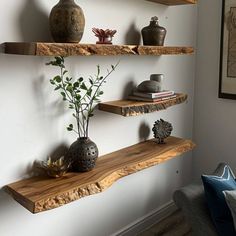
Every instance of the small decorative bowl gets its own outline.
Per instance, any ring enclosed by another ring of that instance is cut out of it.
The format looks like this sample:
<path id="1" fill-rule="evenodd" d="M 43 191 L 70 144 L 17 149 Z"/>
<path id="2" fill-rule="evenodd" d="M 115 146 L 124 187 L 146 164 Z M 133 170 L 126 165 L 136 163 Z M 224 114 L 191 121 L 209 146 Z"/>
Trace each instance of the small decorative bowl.
<path id="1" fill-rule="evenodd" d="M 116 33 L 118 31 L 114 30 L 107 29 L 105 30 L 97 28 L 92 28 L 92 32 L 94 33 L 97 38 L 98 36 L 99 41 L 96 42 L 96 44 L 112 44 L 112 39 Z"/>
<path id="2" fill-rule="evenodd" d="M 51 157 L 48 157 L 47 161 L 42 161 L 41 164 L 41 168 L 46 172 L 48 176 L 55 178 L 58 178 L 63 176 L 69 169 L 71 165 L 71 162 L 66 161 L 63 155 L 62 157 L 55 161 L 53 161 Z"/>

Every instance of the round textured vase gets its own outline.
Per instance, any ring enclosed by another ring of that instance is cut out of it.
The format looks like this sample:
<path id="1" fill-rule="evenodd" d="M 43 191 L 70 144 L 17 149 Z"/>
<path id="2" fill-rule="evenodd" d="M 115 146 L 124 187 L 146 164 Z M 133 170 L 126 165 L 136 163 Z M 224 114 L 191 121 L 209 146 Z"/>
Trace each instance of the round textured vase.
<path id="1" fill-rule="evenodd" d="M 143 28 L 142 31 L 143 43 L 144 45 L 157 46 L 163 46 L 166 34 L 166 29 L 163 27 L 159 26 L 158 19 L 158 17 L 152 17 L 149 26 Z"/>
<path id="2" fill-rule="evenodd" d="M 83 35 L 85 24 L 85 20 L 84 15 L 82 10 L 79 6 L 75 4 L 74 0 L 60 0 L 58 4 L 52 8 L 49 19 L 50 21 L 50 30 L 53 38 L 55 42 L 62 43 L 79 43 Z"/>
<path id="3" fill-rule="evenodd" d="M 95 166 L 96 161 L 98 157 L 98 150 L 97 145 L 88 138 L 84 137 L 86 138 L 82 138 L 76 139 L 78 140 L 74 142 L 69 149 L 69 154 L 68 152 L 69 157 L 72 161 L 72 166 L 74 171 L 79 172 L 86 172 L 92 170 Z"/>

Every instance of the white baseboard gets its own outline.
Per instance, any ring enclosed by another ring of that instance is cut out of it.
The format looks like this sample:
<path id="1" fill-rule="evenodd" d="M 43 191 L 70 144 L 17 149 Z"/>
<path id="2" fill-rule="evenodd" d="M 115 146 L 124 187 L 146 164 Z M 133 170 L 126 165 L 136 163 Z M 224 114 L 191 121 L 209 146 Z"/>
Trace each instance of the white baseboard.
<path id="1" fill-rule="evenodd" d="M 176 210 L 177 208 L 173 201 L 170 201 L 170 202 L 166 204 L 160 208 L 156 209 L 142 217 L 131 223 L 122 229 L 115 233 L 110 236 L 134 236 L 141 232 L 145 229 L 150 227 L 154 224 L 159 222 L 160 221 L 165 218 Z"/>

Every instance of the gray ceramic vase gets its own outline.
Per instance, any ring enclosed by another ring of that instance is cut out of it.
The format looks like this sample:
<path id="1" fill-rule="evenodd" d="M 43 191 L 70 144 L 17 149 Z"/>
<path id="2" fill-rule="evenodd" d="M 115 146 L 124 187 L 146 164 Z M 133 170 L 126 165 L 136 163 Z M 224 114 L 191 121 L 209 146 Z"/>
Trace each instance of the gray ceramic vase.
<path id="1" fill-rule="evenodd" d="M 164 75 L 162 74 L 151 74 L 150 79 L 151 80 L 146 80 L 142 82 L 137 86 L 137 90 L 140 92 L 147 93 L 155 93 L 163 91 L 163 85 Z"/>
<path id="2" fill-rule="evenodd" d="M 149 93 L 154 93 L 162 91 L 159 89 L 161 89 L 158 82 L 151 80 L 147 80 L 142 82 L 137 86 L 137 90 L 140 92 Z"/>
<path id="3" fill-rule="evenodd" d="M 76 4 L 75 4 L 74 0 L 60 0 L 58 4 L 52 8 L 49 19 L 50 23 L 50 28 L 51 34 L 55 42 L 62 43 L 79 43 L 83 35 L 85 24 L 85 20 L 83 12 L 81 8 Z"/>
<path id="4" fill-rule="evenodd" d="M 88 138 L 78 138 L 70 147 L 68 153 L 68 157 L 72 162 L 72 167 L 73 171 L 80 172 L 85 172 L 90 171 L 95 167 L 96 161 L 98 157 L 98 149 L 96 144 Z"/>
<path id="5" fill-rule="evenodd" d="M 142 34 L 143 39 L 143 43 L 144 45 L 157 46 L 163 46 L 164 44 L 165 37 L 167 32 L 165 28 L 160 26 L 159 25 L 158 20 L 158 16 L 157 18 L 156 16 L 151 18 L 150 25 L 146 27 L 143 28 L 141 32 Z"/>

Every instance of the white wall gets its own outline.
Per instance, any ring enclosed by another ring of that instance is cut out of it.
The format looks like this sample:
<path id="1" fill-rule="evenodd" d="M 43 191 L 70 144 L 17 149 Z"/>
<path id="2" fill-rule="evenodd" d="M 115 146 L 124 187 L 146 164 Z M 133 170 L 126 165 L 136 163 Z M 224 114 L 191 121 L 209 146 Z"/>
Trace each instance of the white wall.
<path id="1" fill-rule="evenodd" d="M 104 193 L 88 197 L 59 208 L 35 215 L 31 214 L 2 191 L 0 193 L 0 236 L 13 236 L 18 235 L 31 236 L 33 231 L 34 236 L 79 236 L 103 236 L 112 234 L 133 221 L 170 201 L 173 190 L 191 180 L 191 152 L 182 157 L 172 160 L 166 163 L 140 172 L 120 180 Z M 30 173 L 32 163 L 37 159 L 43 159 L 60 145 L 69 145 L 77 138 L 66 131 L 65 127 L 71 120 L 71 116 L 58 101 L 58 97 L 49 83 L 49 79 L 56 74 L 56 70 L 45 65 L 49 58 L 25 56 L 0 55 L 0 106 L 1 110 L 0 121 L 1 158 L 0 173 L 0 187 L 25 177 Z M 174 128 L 173 135 L 185 138 L 192 138 L 193 102 L 193 92 L 195 56 L 138 57 L 126 56 L 123 57 L 75 57 L 67 59 L 67 65 L 74 75 L 89 75 L 95 73 L 97 63 L 104 69 L 120 60 L 120 65 L 104 88 L 105 92 L 104 101 L 122 98 L 131 88 L 131 84 L 137 84 L 143 80 L 148 78 L 151 73 L 164 73 L 166 77 L 165 84 L 167 88 L 187 93 L 189 97 L 188 103 L 173 107 L 165 111 L 137 117 L 126 118 L 116 115 L 97 111 L 90 128 L 90 136 L 97 144 L 102 155 L 136 143 L 144 138 L 145 129 L 151 129 L 155 119 L 163 118 L 173 123 Z M 92 27 L 110 28 L 119 30 L 113 42 L 119 44 L 136 42 L 139 30 L 148 24 L 151 17 L 157 14 L 160 18 L 160 24 L 166 27 L 168 31 L 166 45 L 195 45 L 196 27 L 196 6 L 185 6 L 169 7 L 141 0 L 96 0 L 76 1 L 84 10 L 86 18 L 86 28 L 82 43 L 92 43 L 96 40 L 91 31 Z M 0 0 L 0 42 L 9 41 L 49 41 L 48 21 L 47 17 L 51 8 L 58 1 L 12 0 L 5 1 Z M 151 133 L 145 137 L 152 137 Z"/>
<path id="2" fill-rule="evenodd" d="M 236 113 L 236 100 L 218 99 L 219 71 L 220 49 L 221 21 L 221 8 L 222 0 L 199 0 L 198 7 L 198 34 L 196 80 L 195 85 L 194 116 L 194 140 L 198 145 L 194 152 L 194 157 L 193 166 L 196 178 L 199 178 L 201 173 L 209 173 L 214 170 L 219 162 L 227 162 L 234 168 L 236 167 L 235 148 L 235 141 L 236 127 L 235 123 Z"/>

